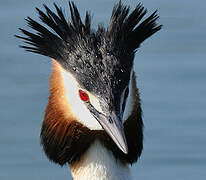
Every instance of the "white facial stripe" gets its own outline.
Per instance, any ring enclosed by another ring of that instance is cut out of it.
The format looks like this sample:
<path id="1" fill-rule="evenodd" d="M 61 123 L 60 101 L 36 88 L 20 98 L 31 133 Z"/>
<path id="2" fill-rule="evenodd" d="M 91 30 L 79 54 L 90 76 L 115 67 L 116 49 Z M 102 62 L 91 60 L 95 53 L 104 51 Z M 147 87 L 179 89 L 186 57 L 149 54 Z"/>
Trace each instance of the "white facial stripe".
<path id="1" fill-rule="evenodd" d="M 134 87 L 133 88 L 132 81 L 132 76 L 134 72 L 132 69 L 131 71 L 129 85 L 129 91 L 125 106 L 125 108 L 123 116 L 123 122 L 128 119 L 128 118 L 131 114 L 133 109 L 134 100 L 132 96 L 132 92 Z"/>
<path id="2" fill-rule="evenodd" d="M 77 120 L 87 127 L 92 130 L 102 130 L 102 127 L 90 112 L 83 101 L 80 99 L 79 95 L 79 91 L 80 87 L 78 83 L 72 74 L 64 70 L 62 70 L 62 76 L 64 85 L 66 92 L 66 97 L 71 107 L 71 109 L 74 115 L 76 116 Z M 89 97 L 91 96 L 91 102 L 94 107 L 101 112 L 101 108 L 98 102 L 98 99 L 92 96 L 91 93 L 88 93 Z"/>

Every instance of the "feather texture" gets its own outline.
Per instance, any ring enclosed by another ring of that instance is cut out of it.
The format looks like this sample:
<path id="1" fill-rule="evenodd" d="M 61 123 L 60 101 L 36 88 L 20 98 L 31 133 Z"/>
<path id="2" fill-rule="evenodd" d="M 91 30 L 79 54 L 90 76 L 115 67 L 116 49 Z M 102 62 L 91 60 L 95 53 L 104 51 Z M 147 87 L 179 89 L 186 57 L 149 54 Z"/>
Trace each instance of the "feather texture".
<path id="1" fill-rule="evenodd" d="M 85 21 L 83 23 L 77 8 L 73 2 L 69 2 L 70 15 L 70 19 L 68 22 L 66 19 L 61 8 L 54 4 L 56 12 L 52 11 L 44 4 L 45 12 L 41 11 L 40 9 L 36 8 L 40 18 L 44 25 L 42 25 L 29 17 L 26 19 L 27 23 L 35 32 L 30 32 L 24 29 L 20 29 L 25 36 L 15 36 L 25 41 L 29 46 L 20 46 L 29 51 L 51 57 L 60 63 L 64 68 L 66 70 L 72 73 L 82 87 L 98 95 L 105 94 L 111 94 L 110 86 L 115 92 L 119 91 L 121 93 L 128 84 L 133 64 L 135 51 L 143 41 L 162 28 L 156 25 L 156 21 L 158 18 L 156 11 L 146 19 L 142 21 L 143 18 L 147 12 L 141 4 L 138 4 L 132 12 L 129 6 L 125 6 L 120 2 L 114 6 L 108 28 L 99 25 L 97 31 L 91 29 L 91 15 L 86 11 Z M 118 101 L 114 97 L 111 101 Z M 109 86 L 105 86 L 106 83 Z"/>
<path id="2" fill-rule="evenodd" d="M 161 29 L 161 25 L 156 24 L 158 16 L 156 11 L 144 20 L 142 19 L 148 11 L 139 3 L 132 12 L 129 6 L 125 6 L 120 2 L 114 6 L 108 27 L 106 28 L 100 25 L 96 31 L 91 28 L 91 18 L 90 13 L 86 12 L 85 20 L 83 21 L 74 2 L 69 2 L 70 18 L 68 22 L 64 14 L 62 9 L 55 4 L 56 13 L 44 5 L 44 11 L 37 8 L 36 9 L 43 24 L 36 21 L 29 17 L 25 18 L 28 25 L 34 32 L 19 28 L 24 35 L 22 36 L 17 35 L 16 37 L 22 39 L 27 45 L 20 46 L 28 51 L 50 57 L 59 63 L 64 70 L 68 71 L 74 76 L 81 88 L 85 89 L 101 99 L 105 104 L 118 111 L 117 107 L 121 96 L 130 81 L 131 70 L 133 67 L 134 56 L 137 49 L 143 41 Z M 136 162 L 140 155 L 143 147 L 142 142 L 143 138 L 142 127 L 142 116 L 139 95 L 134 76 L 132 80 L 135 85 L 134 97 L 135 101 L 132 113 L 124 123 L 124 128 L 129 150 L 128 154 L 124 154 L 115 144 L 104 131 L 92 130 L 84 126 L 71 116 L 65 116 L 65 109 L 69 111 L 68 107 L 63 110 L 61 95 L 63 95 L 58 93 L 63 91 L 63 85 L 57 85 L 61 81 L 53 73 L 51 80 L 55 86 L 50 88 L 50 97 L 41 131 L 41 142 L 46 153 L 49 159 L 61 165 L 63 165 L 68 162 L 72 164 L 78 161 L 81 157 L 89 148 L 92 143 L 97 140 L 101 142 L 105 148 L 111 151 L 115 158 L 126 164 Z"/>
<path id="3" fill-rule="evenodd" d="M 97 32 L 93 31 L 91 28 L 91 18 L 90 14 L 86 11 L 85 22 L 83 23 L 77 8 L 73 2 L 69 2 L 70 14 L 71 20 L 67 21 L 63 13 L 62 9 L 55 4 L 56 13 L 51 11 L 45 4 L 44 6 L 46 13 L 37 8 L 36 9 L 42 22 L 56 33 L 53 33 L 42 25 L 29 17 L 26 20 L 29 26 L 37 32 L 35 34 L 23 29 L 20 29 L 22 33 L 26 35 L 26 37 L 22 36 L 15 36 L 21 39 L 26 40 L 24 42 L 32 46 L 20 46 L 29 51 L 37 53 L 51 57 L 60 61 L 62 60 L 67 61 L 63 58 L 68 55 L 75 47 L 83 42 L 91 47 L 91 41 L 93 46 L 97 44 L 102 45 L 106 42 L 110 42 L 110 48 L 114 49 L 123 48 L 127 50 L 134 51 L 142 42 L 153 34 L 161 29 L 161 25 L 159 26 L 156 25 L 156 21 L 158 18 L 156 11 L 146 19 L 140 23 L 140 22 L 147 12 L 141 4 L 138 4 L 134 10 L 130 13 L 130 7 L 122 5 L 121 1 L 116 5 L 114 6 L 111 18 L 107 29 L 99 25 Z"/>

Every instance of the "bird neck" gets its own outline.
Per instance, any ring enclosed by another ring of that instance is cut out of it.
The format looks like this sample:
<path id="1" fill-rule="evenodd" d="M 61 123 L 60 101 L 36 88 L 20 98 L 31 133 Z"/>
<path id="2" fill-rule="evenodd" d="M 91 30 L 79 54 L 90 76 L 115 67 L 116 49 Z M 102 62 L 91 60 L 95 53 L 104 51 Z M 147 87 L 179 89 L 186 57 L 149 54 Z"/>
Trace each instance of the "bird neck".
<path id="1" fill-rule="evenodd" d="M 104 179 L 111 180 L 130 180 L 131 178 L 130 173 L 130 169 L 128 165 L 129 164 L 124 163 L 124 164 L 115 158 L 112 152 L 111 152 L 107 149 L 97 140 L 91 146 L 88 150 L 81 158 L 81 159 L 74 164 L 70 165 L 71 174 L 72 174 L 74 180 L 106 180 Z"/>
<path id="2" fill-rule="evenodd" d="M 143 144 L 143 132 L 142 125 L 143 127 L 141 112 L 140 101 L 138 91 L 136 84 L 135 75 L 132 76 L 132 85 L 131 90 L 133 99 L 131 108 L 132 110 L 124 122 L 124 130 L 128 146 L 128 154 L 123 153 L 110 138 L 106 132 L 102 130 L 92 130 L 81 123 L 72 110 L 70 102 L 66 97 L 66 93 L 62 77 L 61 66 L 54 62 L 53 69 L 50 81 L 50 95 L 47 107 L 46 108 L 45 115 L 41 130 L 41 143 L 48 158 L 52 161 L 62 166 L 66 163 L 69 163 L 72 168 L 74 176 L 80 174 L 85 174 L 83 173 L 77 173 L 81 171 L 84 172 L 82 168 L 92 167 L 95 170 L 93 164 L 103 164 L 99 167 L 104 167 L 106 174 L 119 174 L 119 169 L 128 176 L 128 171 L 122 169 L 128 169 L 127 164 L 134 164 L 141 155 Z M 97 172 L 92 170 L 91 173 Z M 96 144 L 98 141 L 100 145 Z M 80 169 L 79 166 L 83 166 Z"/>

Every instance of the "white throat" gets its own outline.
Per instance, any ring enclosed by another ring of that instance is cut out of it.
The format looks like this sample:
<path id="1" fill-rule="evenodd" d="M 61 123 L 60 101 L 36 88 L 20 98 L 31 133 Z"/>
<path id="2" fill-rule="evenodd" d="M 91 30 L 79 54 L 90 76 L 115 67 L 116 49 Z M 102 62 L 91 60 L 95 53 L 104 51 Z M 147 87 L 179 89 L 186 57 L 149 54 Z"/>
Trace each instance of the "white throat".
<path id="1" fill-rule="evenodd" d="M 74 180 L 131 180 L 129 165 L 123 164 L 118 160 L 116 160 L 112 153 L 107 150 L 99 141 L 96 141 L 95 143 L 91 145 L 91 146 L 81 159 L 81 160 L 74 165 L 70 166 L 71 173 L 73 177 Z"/>

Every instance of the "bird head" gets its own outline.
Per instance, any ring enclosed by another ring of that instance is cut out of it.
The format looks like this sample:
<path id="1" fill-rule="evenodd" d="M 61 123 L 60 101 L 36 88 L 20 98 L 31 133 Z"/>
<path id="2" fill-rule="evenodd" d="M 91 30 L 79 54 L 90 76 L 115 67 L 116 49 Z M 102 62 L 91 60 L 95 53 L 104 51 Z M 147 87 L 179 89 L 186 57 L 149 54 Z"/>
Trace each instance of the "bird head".
<path id="1" fill-rule="evenodd" d="M 127 147 L 132 146 L 125 134 L 124 122 L 126 121 L 125 114 L 131 106 L 131 101 L 136 98 L 138 102 L 139 114 L 136 116 L 141 116 L 141 112 L 138 94 L 134 94 L 134 89 L 136 86 L 134 78 L 133 65 L 135 52 L 142 42 L 156 32 L 160 30 L 161 26 L 157 26 L 155 22 L 158 17 L 155 12 L 143 21 L 141 20 L 147 11 L 139 3 L 130 14 L 130 7 L 122 5 L 121 1 L 114 7 L 107 29 L 100 24 L 96 31 L 91 28 L 91 15 L 87 12 L 83 23 L 77 8 L 73 2 L 69 4 L 71 15 L 70 21 L 67 21 L 61 9 L 55 3 L 56 13 L 52 11 L 44 4 L 45 12 L 37 8 L 41 20 L 48 28 L 28 17 L 26 20 L 29 26 L 38 33 L 35 33 L 20 29 L 25 36 L 16 36 L 24 40 L 29 46 L 21 46 L 28 51 L 44 55 L 52 58 L 54 63 L 54 73 L 51 82 L 52 88 L 49 103 L 46 112 L 45 121 L 42 130 L 42 142 L 47 155 L 54 161 L 63 164 L 57 157 L 53 158 L 55 152 L 50 153 L 47 146 L 52 143 L 53 137 L 64 132 L 64 135 L 69 132 L 69 122 L 77 122 L 81 124 L 75 127 L 81 129 L 79 132 L 85 127 L 89 130 L 99 131 L 104 131 L 116 145 L 126 158 L 129 151 L 134 152 Z M 63 149 L 64 144 L 67 144 L 65 137 L 61 137 L 63 142 L 61 146 L 56 148 Z M 52 127 L 44 125 L 48 123 L 53 123 Z M 67 149 L 71 148 L 72 143 L 65 148 Z M 73 151 L 70 160 L 75 156 Z M 61 125 L 61 117 L 65 120 Z M 65 92 L 62 94 L 58 94 L 59 91 Z M 59 106 L 65 107 L 63 111 Z M 59 117 L 54 119 L 56 113 Z M 61 126 L 65 130 L 59 130 Z M 53 131 L 53 135 L 47 135 Z M 77 144 L 78 143 L 73 143 L 73 147 Z M 140 122 L 142 117 L 139 117 Z"/>

